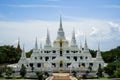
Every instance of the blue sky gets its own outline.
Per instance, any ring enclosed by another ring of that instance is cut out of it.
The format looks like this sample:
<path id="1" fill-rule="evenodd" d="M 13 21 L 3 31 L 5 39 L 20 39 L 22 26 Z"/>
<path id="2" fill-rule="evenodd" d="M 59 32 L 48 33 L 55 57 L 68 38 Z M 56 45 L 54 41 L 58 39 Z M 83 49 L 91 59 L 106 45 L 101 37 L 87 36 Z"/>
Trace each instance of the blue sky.
<path id="1" fill-rule="evenodd" d="M 21 43 L 21 45 L 25 44 L 26 46 L 26 50 L 31 50 L 34 46 L 34 42 L 37 35 L 39 43 L 42 42 L 44 43 L 47 28 L 49 29 L 51 38 L 51 42 L 52 41 L 57 38 L 56 37 L 57 30 L 59 26 L 59 17 L 61 13 L 63 20 L 63 28 L 65 29 L 66 37 L 70 42 L 72 30 L 74 27 L 76 31 L 76 37 L 78 45 L 79 45 L 80 40 L 81 40 L 84 47 L 84 36 L 86 35 L 88 40 L 88 44 L 89 48 L 93 49 L 97 49 L 97 45 L 99 41 L 101 45 L 101 50 L 109 50 L 119 45 L 120 45 L 120 37 L 119 39 L 120 33 L 120 0 L 0 0 L 0 37 L 1 35 L 0 41 L 0 45 L 4 45 L 6 44 L 15 45 L 16 47 L 16 43 L 19 36 L 20 37 Z"/>
<path id="2" fill-rule="evenodd" d="M 0 0 L 0 13 L 1 17 L 4 16 L 1 20 L 22 20 L 35 19 L 50 20 L 58 20 L 58 18 L 57 18 L 61 12 L 64 15 L 77 17 L 84 18 L 102 19 L 115 19 L 113 20 L 119 19 L 120 15 L 119 17 L 120 12 L 119 8 L 120 2 L 119 0 Z"/>

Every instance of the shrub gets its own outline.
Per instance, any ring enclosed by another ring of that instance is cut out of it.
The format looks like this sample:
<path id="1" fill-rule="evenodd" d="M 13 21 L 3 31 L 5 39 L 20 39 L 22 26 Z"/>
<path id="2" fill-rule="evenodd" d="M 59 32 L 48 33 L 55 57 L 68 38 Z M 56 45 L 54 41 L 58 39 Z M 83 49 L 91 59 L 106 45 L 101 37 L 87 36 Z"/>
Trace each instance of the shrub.
<path id="1" fill-rule="evenodd" d="M 26 75 L 27 71 L 26 72 L 26 67 L 22 64 L 20 71 L 20 75 L 23 77 Z"/>
<path id="2" fill-rule="evenodd" d="M 9 78 L 13 72 L 13 71 L 11 67 L 7 67 L 6 70 L 6 74 Z"/>
<path id="3" fill-rule="evenodd" d="M 114 76 L 118 78 L 120 78 L 120 68 L 116 69 L 114 72 Z"/>
<path id="4" fill-rule="evenodd" d="M 38 80 L 43 80 L 43 73 L 38 71 L 37 70 L 36 74 L 38 78 Z"/>

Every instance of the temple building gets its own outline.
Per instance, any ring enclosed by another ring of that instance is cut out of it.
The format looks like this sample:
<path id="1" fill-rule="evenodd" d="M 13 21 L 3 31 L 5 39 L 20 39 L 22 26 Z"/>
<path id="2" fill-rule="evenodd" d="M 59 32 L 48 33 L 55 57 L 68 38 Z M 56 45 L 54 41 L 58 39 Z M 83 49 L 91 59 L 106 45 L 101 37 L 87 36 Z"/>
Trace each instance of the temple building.
<path id="1" fill-rule="evenodd" d="M 56 40 L 53 41 L 53 43 L 51 43 L 49 31 L 47 29 L 47 34 L 45 43 L 43 48 L 42 49 L 42 44 L 40 48 L 38 48 L 37 39 L 36 37 L 35 46 L 31 55 L 30 58 L 26 58 L 26 53 L 25 55 L 24 46 L 22 52 L 21 57 L 18 63 L 20 69 L 22 64 L 24 64 L 27 68 L 28 71 L 35 70 L 35 71 L 39 70 L 44 71 L 44 70 L 48 71 L 53 70 L 53 71 L 57 71 L 64 70 L 62 71 L 71 70 L 85 70 L 89 69 L 95 71 L 98 69 L 100 63 L 103 68 L 105 64 L 102 58 L 99 46 L 98 44 L 98 49 L 97 53 L 96 58 L 93 58 L 90 53 L 87 43 L 87 40 L 85 39 L 84 47 L 83 48 L 81 44 L 79 48 L 76 42 L 75 34 L 75 30 L 73 30 L 70 43 L 67 39 L 66 39 L 62 24 L 62 19 L 60 16 L 60 24 L 59 28 L 57 32 L 57 35 Z"/>

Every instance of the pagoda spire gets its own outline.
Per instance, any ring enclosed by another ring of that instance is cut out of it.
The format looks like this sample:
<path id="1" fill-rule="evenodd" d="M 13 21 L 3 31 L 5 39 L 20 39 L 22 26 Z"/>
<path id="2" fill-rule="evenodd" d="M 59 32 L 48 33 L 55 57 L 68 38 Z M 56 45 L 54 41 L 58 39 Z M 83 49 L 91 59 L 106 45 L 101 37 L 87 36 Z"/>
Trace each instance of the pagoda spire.
<path id="1" fill-rule="evenodd" d="M 20 39 L 18 37 L 18 43 L 17 48 L 20 48 Z"/>
<path id="2" fill-rule="evenodd" d="M 35 47 L 35 49 L 38 49 L 37 38 L 36 36 Z"/>
<path id="3" fill-rule="evenodd" d="M 80 50 L 82 50 L 82 43 L 80 39 Z"/>
<path id="4" fill-rule="evenodd" d="M 25 60 L 26 59 L 26 55 L 24 47 L 24 44 L 23 46 L 21 58 L 21 60 Z"/>
<path id="5" fill-rule="evenodd" d="M 18 63 L 20 68 L 21 68 L 22 64 L 26 66 L 27 64 L 27 60 L 25 51 L 24 46 L 23 44 L 23 47 L 21 57 Z"/>
<path id="6" fill-rule="evenodd" d="M 101 52 L 100 51 L 100 46 L 98 42 L 98 49 L 96 59 L 101 60 L 102 60 Z"/>
<path id="7" fill-rule="evenodd" d="M 57 33 L 58 33 L 57 40 L 65 40 L 65 36 L 62 26 L 62 18 L 60 14 L 60 26 Z"/>
<path id="8" fill-rule="evenodd" d="M 75 29 L 73 29 L 72 38 L 73 39 L 75 40 Z"/>
<path id="9" fill-rule="evenodd" d="M 18 41 L 17 50 L 20 54 L 22 51 L 22 50 L 20 46 L 20 38 L 18 38 Z"/>
<path id="10" fill-rule="evenodd" d="M 71 47 L 74 46 L 72 47 L 77 47 L 76 42 L 75 34 L 75 30 L 73 29 L 72 37 L 71 42 Z"/>
<path id="11" fill-rule="evenodd" d="M 59 30 L 62 31 L 63 31 L 62 24 L 62 18 L 60 14 L 60 26 Z"/>
<path id="12" fill-rule="evenodd" d="M 85 35 L 85 42 L 84 49 L 88 49 L 87 40 Z"/>
<path id="13" fill-rule="evenodd" d="M 47 28 L 47 35 L 46 40 L 45 47 L 51 47 L 51 43 L 50 39 L 49 30 Z"/>
<path id="14" fill-rule="evenodd" d="M 23 48 L 22 52 L 25 52 L 24 45 L 23 43 Z"/>

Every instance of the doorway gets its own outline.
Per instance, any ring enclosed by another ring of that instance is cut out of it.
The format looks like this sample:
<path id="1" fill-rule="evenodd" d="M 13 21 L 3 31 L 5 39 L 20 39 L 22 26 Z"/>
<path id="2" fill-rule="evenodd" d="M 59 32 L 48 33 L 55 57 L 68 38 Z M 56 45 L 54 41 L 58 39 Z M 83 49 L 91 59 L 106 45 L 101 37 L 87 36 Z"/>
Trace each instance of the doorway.
<path id="1" fill-rule="evenodd" d="M 60 68 L 64 67 L 63 66 L 63 61 L 60 61 Z"/>

